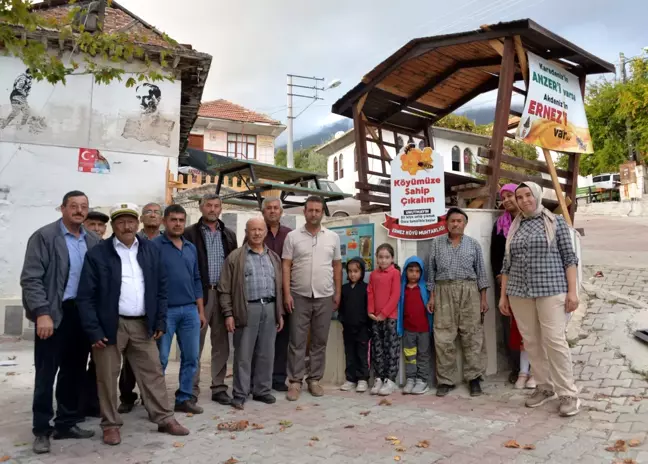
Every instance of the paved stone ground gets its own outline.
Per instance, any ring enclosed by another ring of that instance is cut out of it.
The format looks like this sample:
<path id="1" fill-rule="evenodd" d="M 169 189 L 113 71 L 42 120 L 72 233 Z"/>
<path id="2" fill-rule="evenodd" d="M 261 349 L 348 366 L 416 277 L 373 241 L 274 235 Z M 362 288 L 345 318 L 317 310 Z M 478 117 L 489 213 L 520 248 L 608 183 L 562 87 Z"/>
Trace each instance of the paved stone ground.
<path id="1" fill-rule="evenodd" d="M 601 265 L 589 265 L 584 267 L 584 277 L 590 277 L 590 281 L 595 285 L 606 290 L 636 299 L 648 305 L 648 268 L 626 268 L 617 266 Z M 597 271 L 603 272 L 603 277 L 593 277 Z M 646 263 L 640 263 L 645 265 Z"/>
<path id="2" fill-rule="evenodd" d="M 432 393 L 419 397 L 392 394 L 392 406 L 378 405 L 380 399 L 367 394 L 343 393 L 327 387 L 326 397 L 316 399 L 305 393 L 298 403 L 289 403 L 281 395 L 276 405 L 268 406 L 250 401 L 242 412 L 212 403 L 206 393 L 201 399 L 206 414 L 178 419 L 192 430 L 188 437 L 177 438 L 157 433 L 155 425 L 147 421 L 144 409 L 139 407 L 125 417 L 121 445 L 117 447 L 104 446 L 99 437 L 83 441 L 70 440 L 53 442 L 53 453 L 36 457 L 31 451 L 31 403 L 33 374 L 31 342 L 0 338 L 0 361 L 16 357 L 17 366 L 0 368 L 0 457 L 7 456 L 7 462 L 41 464 L 60 462 L 73 464 L 102 462 L 133 463 L 167 463 L 180 461 L 194 463 L 223 463 L 232 457 L 242 463 L 292 463 L 296 462 L 379 463 L 393 462 L 466 464 L 515 463 L 538 464 L 607 464 L 628 458 L 640 463 L 648 463 L 648 447 L 645 443 L 648 431 L 648 383 L 642 375 L 632 372 L 628 363 L 607 337 L 627 319 L 617 317 L 618 313 L 630 314 L 627 307 L 593 298 L 582 321 L 585 338 L 578 340 L 573 348 L 575 369 L 584 405 L 582 414 L 570 419 L 557 417 L 555 402 L 533 410 L 523 407 L 525 394 L 514 390 L 501 378 L 488 378 L 484 385 L 485 396 L 475 399 L 469 398 L 464 386 L 444 398 L 436 398 Z M 261 424 L 265 428 L 238 432 L 218 432 L 217 425 L 222 422 L 240 420 Z M 640 440 L 641 445 L 620 454 L 605 451 L 616 439 Z M 507 449 L 502 445 L 512 439 L 535 446 L 534 450 Z M 169 393 L 175 389 L 177 363 L 169 369 Z M 84 425 L 98 431 L 98 419 L 92 419 Z M 401 440 L 397 446 L 384 439 L 390 435 Z M 429 441 L 429 448 L 417 448 L 416 444 L 423 440 Z"/>

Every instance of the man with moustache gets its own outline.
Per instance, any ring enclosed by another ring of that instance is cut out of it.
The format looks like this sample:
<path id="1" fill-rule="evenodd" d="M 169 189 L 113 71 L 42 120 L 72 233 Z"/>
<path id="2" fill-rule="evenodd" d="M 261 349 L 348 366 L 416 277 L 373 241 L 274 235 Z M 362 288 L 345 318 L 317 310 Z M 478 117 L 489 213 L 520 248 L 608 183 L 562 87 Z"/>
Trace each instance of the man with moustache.
<path id="1" fill-rule="evenodd" d="M 231 253 L 225 261 L 218 288 L 221 306 L 228 332 L 233 333 L 234 343 L 234 369 L 232 406 L 237 409 L 243 409 L 251 387 L 254 400 L 269 404 L 276 403 L 276 398 L 271 394 L 275 336 L 283 329 L 282 308 L 282 274 L 280 257 L 263 244 L 268 230 L 262 218 L 249 219 L 246 225 L 246 244 Z M 253 362 L 255 367 L 252 379 L 251 370 Z"/>
<path id="2" fill-rule="evenodd" d="M 483 325 L 484 315 L 488 310 L 486 290 L 489 286 L 481 247 L 476 240 L 463 234 L 468 221 L 467 213 L 458 208 L 450 208 L 446 215 L 448 235 L 436 238 L 431 244 L 428 271 L 427 287 L 430 292 L 430 297 L 427 307 L 428 311 L 434 314 L 434 337 L 437 361 L 437 396 L 445 396 L 454 388 L 457 366 L 455 343 L 458 334 L 460 339 L 464 358 L 463 375 L 469 385 L 471 397 L 482 395 L 480 380 L 485 372 L 486 360 Z"/>
<path id="3" fill-rule="evenodd" d="M 138 233 L 138 237 L 142 239 L 150 240 L 154 239 L 162 234 L 160 230 L 162 223 L 163 212 L 160 204 L 156 203 L 148 203 L 143 207 L 140 219 L 144 227 Z"/>
<path id="4" fill-rule="evenodd" d="M 199 364 L 199 351 L 200 329 L 206 325 L 203 303 L 203 291 L 198 265 L 196 247 L 181 236 L 185 233 L 186 212 L 182 206 L 174 204 L 167 207 L 164 212 L 165 233 L 152 241 L 161 250 L 162 264 L 165 268 L 168 276 L 168 295 L 167 328 L 165 333 L 158 341 L 159 353 L 163 371 L 166 369 L 174 335 L 176 336 L 181 357 L 179 376 L 179 387 L 175 394 L 175 411 L 196 414 L 202 413 L 204 409 L 192 401 L 193 379 Z"/>
<path id="5" fill-rule="evenodd" d="M 88 198 L 82 191 L 71 191 L 64 195 L 61 206 L 61 219 L 39 229 L 29 239 L 20 280 L 23 302 L 27 318 L 35 324 L 36 334 L 34 348 L 35 382 L 33 398 L 33 451 L 38 454 L 49 453 L 51 446 L 50 439 L 87 438 L 94 436 L 94 432 L 81 429 L 76 425 L 84 418 L 80 409 L 89 350 L 89 343 L 82 329 L 78 304 L 78 288 L 85 254 L 99 243 L 99 239 L 95 234 L 86 231 L 82 225 L 88 213 Z M 57 411 L 53 428 L 50 423 L 53 416 L 53 392 L 55 380 Z"/>
<path id="6" fill-rule="evenodd" d="M 109 220 L 109 216 L 105 214 L 98 211 L 90 211 L 87 216 L 83 224 L 86 229 L 93 232 L 99 236 L 102 240 L 107 230 L 107 224 Z"/>
<path id="7" fill-rule="evenodd" d="M 198 265 L 203 286 L 203 299 L 205 307 L 205 316 L 211 332 L 211 381 L 212 401 L 228 406 L 231 402 L 231 398 L 227 393 L 227 386 L 225 382 L 230 345 L 228 333 L 225 327 L 225 320 L 219 305 L 217 288 L 223 268 L 223 264 L 230 252 L 238 248 L 236 234 L 225 226 L 219 218 L 222 210 L 222 200 L 217 194 L 208 194 L 202 198 L 199 205 L 202 216 L 197 223 L 187 228 L 184 237 L 196 247 L 198 254 Z M 195 403 L 198 399 L 200 390 L 200 364 L 194 378 L 193 393 Z M 207 325 L 201 329 L 199 353 L 201 357 L 207 330 Z"/>
<path id="8" fill-rule="evenodd" d="M 166 332 L 167 298 L 167 277 L 160 250 L 150 241 L 139 239 L 136 235 L 139 223 L 137 206 L 131 203 L 120 203 L 110 210 L 111 225 L 115 235 L 99 244 L 88 253 L 83 267 L 78 301 L 83 328 L 91 342 L 96 367 L 104 444 L 117 445 L 121 442 L 120 429 L 123 423 L 117 408 L 117 379 L 120 370 L 122 355 L 126 356 L 132 367 L 150 419 L 158 425 L 158 431 L 172 435 L 188 435 L 189 431 L 177 422 L 170 407 L 163 373 L 156 341 Z"/>

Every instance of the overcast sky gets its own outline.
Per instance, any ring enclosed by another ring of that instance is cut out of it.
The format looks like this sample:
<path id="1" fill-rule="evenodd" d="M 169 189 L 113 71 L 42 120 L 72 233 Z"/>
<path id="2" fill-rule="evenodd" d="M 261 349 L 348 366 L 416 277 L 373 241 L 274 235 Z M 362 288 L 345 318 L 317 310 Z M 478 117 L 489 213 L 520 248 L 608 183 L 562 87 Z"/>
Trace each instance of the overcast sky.
<path id="1" fill-rule="evenodd" d="M 306 135 L 338 118 L 330 113 L 331 104 L 359 82 L 362 76 L 412 38 L 475 29 L 482 24 L 529 18 L 587 50 L 611 62 L 618 62 L 618 54 L 622 51 L 628 56 L 637 56 L 648 43 L 646 28 L 648 13 L 642 0 L 463 0 L 117 0 L 122 5 L 182 43 L 191 43 L 197 50 L 213 55 L 213 60 L 202 101 L 222 98 L 267 114 L 286 123 L 286 73 L 341 79 L 342 85 L 323 94 L 325 100 L 316 103 L 295 121 L 295 137 Z M 471 105 L 487 105 L 495 98 L 486 96 Z M 309 101 L 296 98 L 295 105 L 298 111 Z"/>

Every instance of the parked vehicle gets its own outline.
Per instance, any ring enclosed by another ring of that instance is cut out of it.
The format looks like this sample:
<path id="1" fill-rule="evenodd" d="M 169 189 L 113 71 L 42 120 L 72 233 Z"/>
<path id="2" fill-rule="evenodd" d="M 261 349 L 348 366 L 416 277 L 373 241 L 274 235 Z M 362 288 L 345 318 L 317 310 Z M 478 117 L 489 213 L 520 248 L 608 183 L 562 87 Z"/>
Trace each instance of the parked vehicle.
<path id="1" fill-rule="evenodd" d="M 593 177 L 593 187 L 597 188 L 606 189 L 613 189 L 617 188 L 620 184 L 620 173 L 604 173 Z"/>
<path id="2" fill-rule="evenodd" d="M 331 217 L 346 217 L 360 214 L 360 202 L 352 197 L 327 203 Z M 334 182 L 320 178 L 319 182 L 321 189 L 326 192 L 339 193 L 344 193 Z M 308 195 L 304 193 L 292 193 L 286 197 L 286 200 L 303 202 Z M 314 179 L 300 184 L 298 184 L 302 187 L 313 189 L 317 189 Z M 286 207 L 284 212 L 291 214 L 298 214 L 302 211 L 300 207 Z"/>

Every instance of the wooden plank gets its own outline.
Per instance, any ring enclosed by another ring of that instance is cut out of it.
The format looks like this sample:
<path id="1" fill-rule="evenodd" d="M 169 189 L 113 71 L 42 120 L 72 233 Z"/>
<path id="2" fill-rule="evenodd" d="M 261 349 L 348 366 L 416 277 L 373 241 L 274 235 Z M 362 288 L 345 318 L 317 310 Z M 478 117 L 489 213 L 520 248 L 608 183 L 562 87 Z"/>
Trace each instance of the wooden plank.
<path id="1" fill-rule="evenodd" d="M 374 171 L 367 171 L 368 176 L 369 175 L 373 175 L 389 179 L 391 178 L 390 174 L 382 173 Z"/>
<path id="2" fill-rule="evenodd" d="M 359 200 L 369 202 L 376 203 L 389 206 L 391 201 L 390 197 L 386 197 L 362 193 L 358 193 L 353 198 Z"/>
<path id="3" fill-rule="evenodd" d="M 491 148 L 493 155 L 489 162 L 489 166 L 492 172 L 492 176 L 489 181 L 490 189 L 489 201 L 487 207 L 494 208 L 499 191 L 499 184 L 501 161 L 502 154 L 504 146 L 504 136 L 507 134 L 508 118 L 511 107 L 512 90 L 515 74 L 514 46 L 513 39 L 509 37 L 505 39 L 502 59 L 501 70 L 498 83 L 498 90 Z"/>
<path id="4" fill-rule="evenodd" d="M 356 182 L 355 184 L 355 188 L 358 189 L 362 190 L 366 190 L 383 193 L 390 194 L 390 187 L 381 185 L 373 184 L 365 184 L 360 182 Z"/>
<path id="5" fill-rule="evenodd" d="M 546 163 L 538 160 L 528 160 L 519 158 L 505 154 L 502 154 L 502 162 L 510 165 L 549 174 L 549 169 Z M 485 147 L 479 147 L 477 154 L 477 156 L 489 159 L 492 153 Z M 569 178 L 570 174 L 568 171 L 561 169 L 555 169 L 559 177 L 567 179 L 567 185 L 569 185 Z"/>
<path id="6" fill-rule="evenodd" d="M 466 190 L 461 191 L 457 192 L 457 197 L 461 199 L 470 199 L 488 196 L 489 192 L 489 186 L 482 186 L 482 187 Z"/>
<path id="7" fill-rule="evenodd" d="M 354 126 L 354 136 L 358 159 L 358 180 L 364 183 L 368 183 L 368 177 L 367 173 L 368 169 L 367 145 L 366 138 L 365 123 L 361 109 L 357 104 L 352 107 Z M 363 211 L 369 206 L 369 202 L 361 202 L 361 211 Z"/>
<path id="8" fill-rule="evenodd" d="M 527 93 L 525 90 L 518 88 L 520 87 L 513 86 L 513 90 L 514 92 L 524 96 L 526 97 Z"/>
<path id="9" fill-rule="evenodd" d="M 379 139 L 378 135 L 374 131 L 373 127 L 367 124 L 365 126 L 371 137 L 378 146 L 381 152 L 381 156 L 387 161 L 391 162 L 392 158 L 391 157 L 384 146 Z M 362 117 L 364 122 L 369 123 L 363 113 Z"/>
<path id="10" fill-rule="evenodd" d="M 494 39 L 488 41 L 489 45 L 497 52 L 502 56 L 504 55 L 504 45 L 500 40 Z"/>
<path id="11" fill-rule="evenodd" d="M 514 41 L 516 53 L 525 84 L 527 89 L 529 88 L 529 72 L 527 58 L 526 53 L 521 40 L 520 36 L 515 36 Z"/>
<path id="12" fill-rule="evenodd" d="M 558 179 L 555 166 L 551 157 L 550 151 L 547 149 L 542 149 L 547 164 L 552 181 L 553 187 L 555 192 L 562 212 L 568 225 L 573 226 L 571 218 L 569 214 L 561 186 Z"/>
<path id="13" fill-rule="evenodd" d="M 527 181 L 534 182 L 541 186 L 549 189 L 553 189 L 554 187 L 551 181 L 543 178 L 539 176 L 531 176 L 524 174 L 516 172 L 500 169 L 500 177 L 498 180 L 502 178 L 509 179 L 514 182 L 521 183 Z M 482 165 L 477 165 L 476 170 L 479 173 L 485 175 L 492 176 L 492 170 L 490 166 Z"/>

